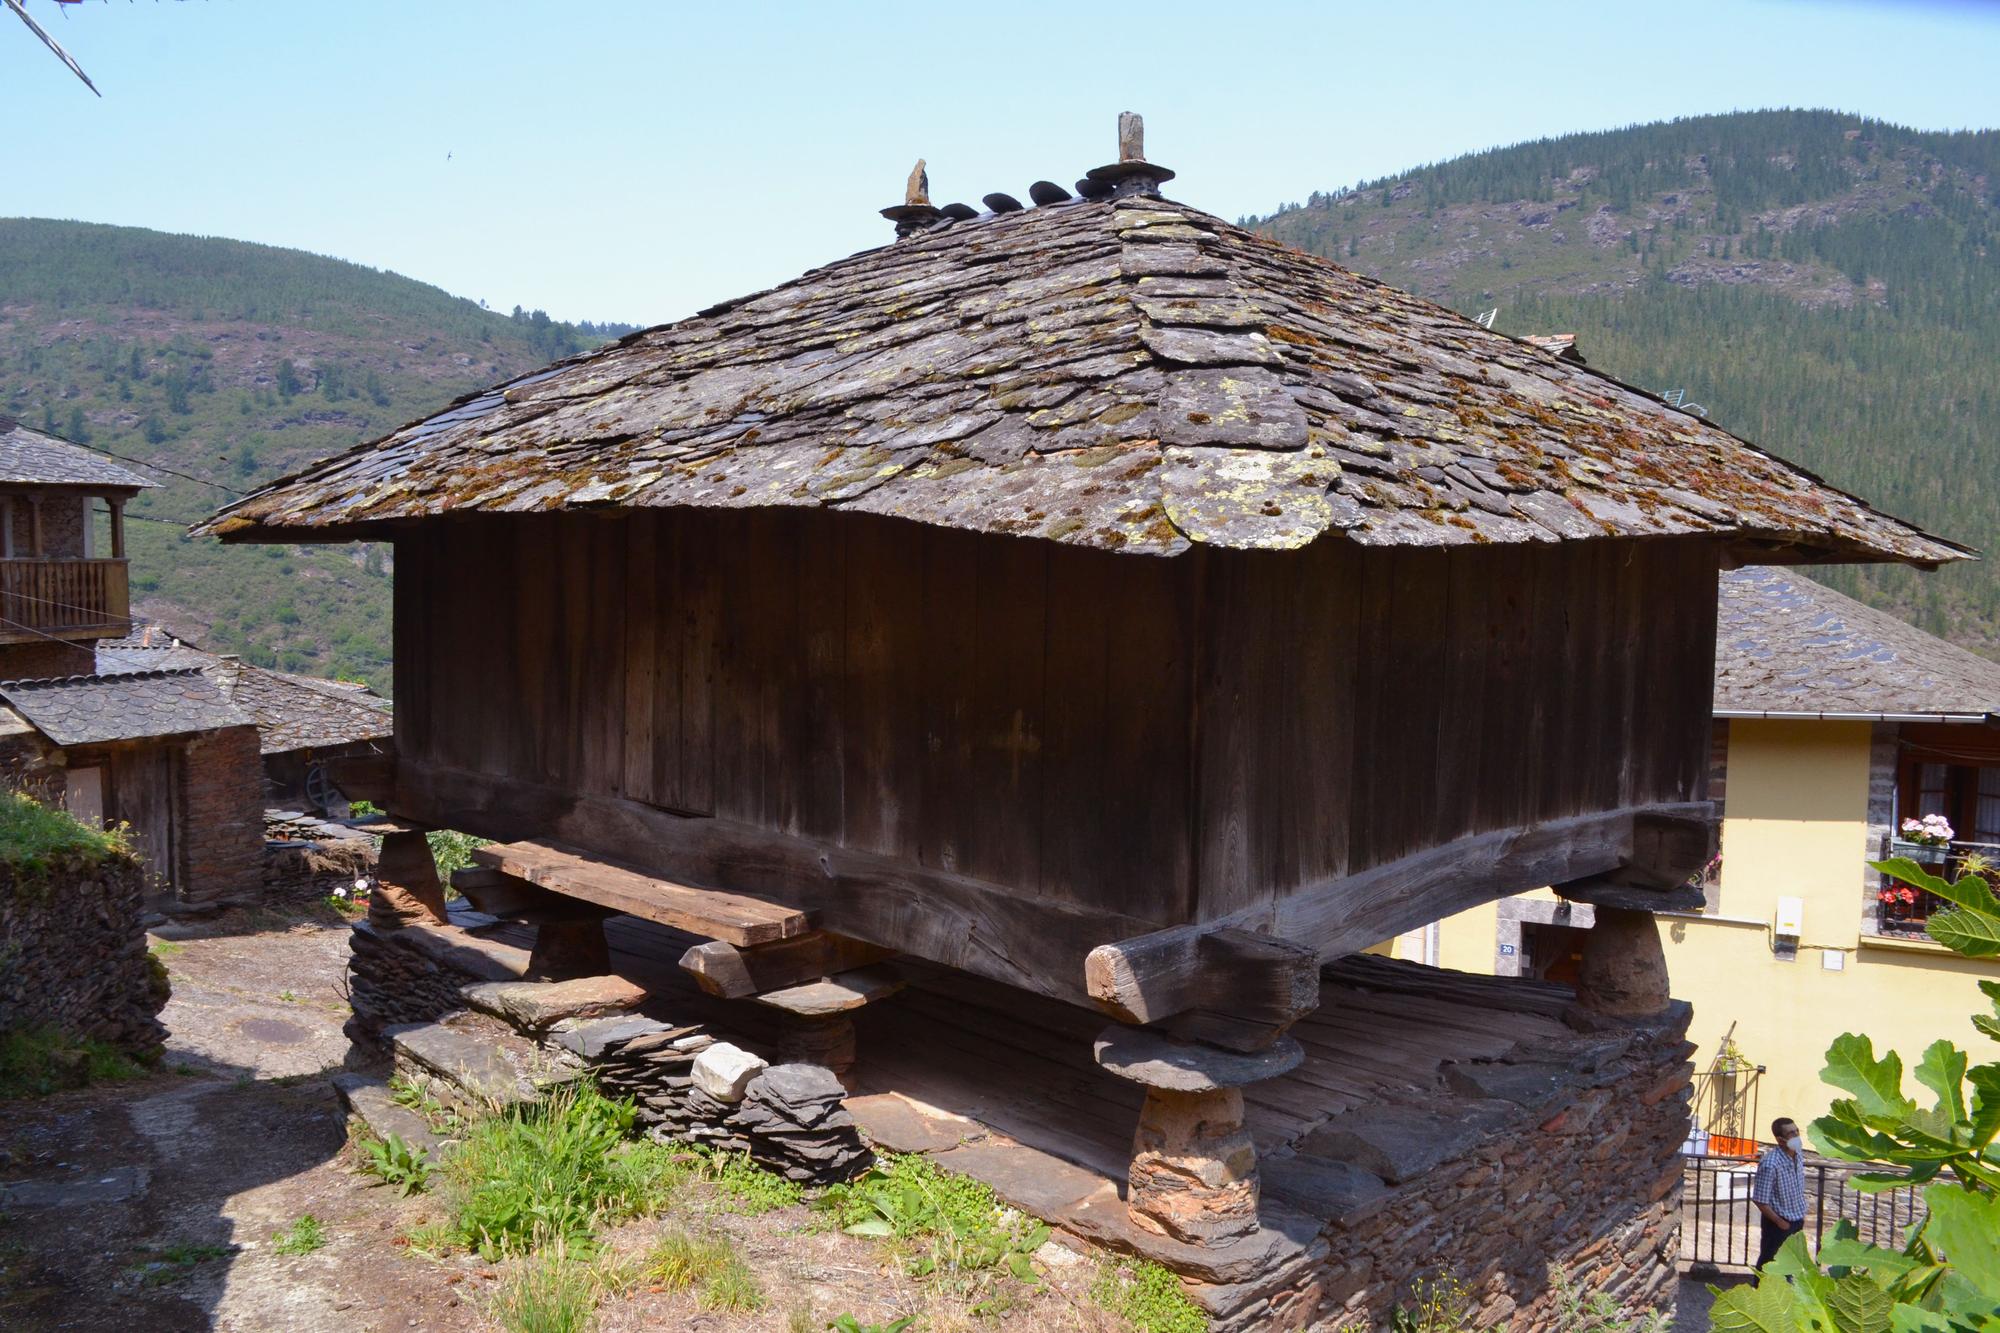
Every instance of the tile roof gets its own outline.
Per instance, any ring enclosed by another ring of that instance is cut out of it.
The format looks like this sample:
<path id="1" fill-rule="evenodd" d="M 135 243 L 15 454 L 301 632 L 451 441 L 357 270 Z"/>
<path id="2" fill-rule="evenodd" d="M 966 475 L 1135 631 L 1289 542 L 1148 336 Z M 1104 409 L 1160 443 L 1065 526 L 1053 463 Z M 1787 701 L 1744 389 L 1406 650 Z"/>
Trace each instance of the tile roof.
<path id="1" fill-rule="evenodd" d="M 250 724 L 251 719 L 228 703 L 219 687 L 198 670 L 189 668 L 110 676 L 81 676 L 47 680 L 0 682 L 0 696 L 56 745 L 65 746 L 184 734 Z"/>
<path id="2" fill-rule="evenodd" d="M 259 727 L 261 753 L 269 754 L 309 748 L 327 749 L 359 742 L 388 739 L 393 733 L 393 705 L 363 686 L 266 669 L 184 643 L 157 625 L 139 625 L 121 639 L 101 641 L 97 646 L 97 673 L 103 677 L 194 667 L 215 682 L 226 699 Z"/>
<path id="3" fill-rule="evenodd" d="M 34 484 L 95 486 L 107 488 L 153 488 L 158 484 L 96 453 L 27 426 L 10 417 L 0 416 L 0 484 Z"/>
<path id="4" fill-rule="evenodd" d="M 1168 200 L 1134 197 L 1058 204 L 935 226 L 907 240 L 829 264 L 779 288 L 713 308 L 464 399 L 437 415 L 317 464 L 221 511 L 197 531 L 281 539 L 460 511 L 524 512 L 587 506 L 828 506 L 1111 549 L 1172 555 L 1193 543 L 1289 549 L 1337 529 L 1360 543 L 1430 545 L 1696 533 L 1738 537 L 1770 559 L 1900 560 L 1928 566 L 1966 555 L 1665 402 L 1420 299 Z"/>
<path id="5" fill-rule="evenodd" d="M 1724 573 L 1720 586 L 1714 707 L 1719 716 L 1824 715 L 1901 718 L 1946 717 L 1973 719 L 2000 714 L 2000 664 L 1978 656 L 1795 573 L 1774 568 L 1752 567 Z"/>

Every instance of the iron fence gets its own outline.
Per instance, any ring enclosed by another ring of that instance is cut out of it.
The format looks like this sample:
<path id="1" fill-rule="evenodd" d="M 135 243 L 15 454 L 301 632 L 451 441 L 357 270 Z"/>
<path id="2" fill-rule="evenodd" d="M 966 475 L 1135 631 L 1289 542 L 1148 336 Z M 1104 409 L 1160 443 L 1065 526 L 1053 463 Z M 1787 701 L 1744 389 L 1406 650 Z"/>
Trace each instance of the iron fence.
<path id="1" fill-rule="evenodd" d="M 1701 1269 L 1748 1271 L 1754 1266 L 1760 1243 L 1759 1214 L 1750 1197 L 1757 1164 L 1755 1157 L 1689 1156 L 1684 1159 L 1682 1202 L 1681 1255 L 1683 1266 Z M 1843 1219 L 1854 1224 L 1862 1241 L 1900 1249 L 1909 1228 L 1925 1216 L 1921 1195 L 1913 1186 L 1866 1193 L 1853 1187 L 1851 1177 L 1866 1168 L 1848 1164 L 1809 1160 L 1804 1166 L 1807 1197 L 1806 1236 L 1815 1247 Z"/>

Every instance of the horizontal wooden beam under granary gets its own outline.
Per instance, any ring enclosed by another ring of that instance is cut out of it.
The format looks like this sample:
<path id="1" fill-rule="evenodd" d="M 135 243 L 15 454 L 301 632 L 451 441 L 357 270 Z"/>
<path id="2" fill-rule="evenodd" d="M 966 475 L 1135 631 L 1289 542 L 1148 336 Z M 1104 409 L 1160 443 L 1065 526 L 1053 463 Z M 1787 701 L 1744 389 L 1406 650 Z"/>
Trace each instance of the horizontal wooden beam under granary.
<path id="1" fill-rule="evenodd" d="M 1459 909 L 1546 883 L 1606 906 L 1582 1007 L 1605 1021 L 1650 1021 L 1667 1001 L 1642 927 L 1707 858 L 1714 834 L 1706 787 L 1718 569 L 1756 559 L 1938 565 L 1967 555 L 1676 407 L 1577 363 L 1164 198 L 1132 124 L 1119 163 L 987 213 L 931 205 L 921 167 L 894 209 L 899 241 L 501 385 L 232 504 L 205 527 L 231 541 L 393 540 L 397 761 L 378 775 L 396 815 L 495 839 L 486 864 L 526 885 L 722 943 L 677 954 L 727 1004 L 815 985 L 813 958 L 851 978 L 889 954 L 967 972 L 1155 1030 L 1101 1045 L 1119 1078 L 1148 1083 L 1134 1214 L 1199 1238 L 1160 1170 L 1186 1135 L 1241 1111 L 1240 1083 L 1298 1063 L 1291 1030 L 1322 1000 L 1321 966 Z M 1255 1227 L 1237 1125 L 1211 1165 L 1234 1226 Z M 838 984 L 859 1005 L 894 985 Z"/>

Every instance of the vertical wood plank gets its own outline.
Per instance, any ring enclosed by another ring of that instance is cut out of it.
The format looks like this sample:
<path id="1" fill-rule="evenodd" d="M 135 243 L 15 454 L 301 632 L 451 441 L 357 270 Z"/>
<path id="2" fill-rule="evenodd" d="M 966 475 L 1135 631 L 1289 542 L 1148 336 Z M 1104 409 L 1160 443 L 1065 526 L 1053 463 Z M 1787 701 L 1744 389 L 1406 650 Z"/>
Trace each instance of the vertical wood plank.
<path id="1" fill-rule="evenodd" d="M 978 658 L 977 620 L 980 574 L 977 554 L 982 538 L 954 529 L 925 528 L 923 543 L 923 606 L 930 642 L 923 700 L 924 772 L 918 855 L 924 865 L 948 871 L 963 871 L 969 864 L 969 834 L 978 795 L 974 786 L 972 725 L 975 671 Z"/>
<path id="2" fill-rule="evenodd" d="M 1435 821 L 1435 765 L 1456 760 L 1452 752 L 1440 749 L 1437 698 L 1446 680 L 1437 646 L 1446 636 L 1447 572 L 1443 550 L 1397 548 L 1363 551 L 1362 643 L 1359 697 L 1367 702 L 1358 721 L 1354 776 L 1357 813 L 1350 856 L 1351 868 L 1358 870 L 1396 858 L 1428 842 Z"/>
<path id="3" fill-rule="evenodd" d="M 1532 547 L 1518 544 L 1463 552 L 1482 567 L 1478 602 L 1461 621 L 1454 602 L 1453 619 L 1468 627 L 1483 625 L 1484 674 L 1476 697 L 1481 701 L 1476 730 L 1484 739 L 1475 768 L 1476 796 L 1468 829 L 1479 832 L 1533 822 L 1539 761 L 1528 741 L 1537 685 L 1528 675 L 1528 636 L 1533 627 Z"/>
<path id="4" fill-rule="evenodd" d="M 923 613 L 924 529 L 912 523 L 851 514 L 837 519 L 845 533 L 846 621 L 844 694 L 839 702 L 845 719 L 842 841 L 847 845 L 891 855 L 917 857 L 925 762 L 923 740 L 924 682 L 933 667 Z"/>
<path id="5" fill-rule="evenodd" d="M 1115 789 L 1136 775 L 1107 769 L 1108 650 L 1109 616 L 1117 593 L 1110 565 L 1121 556 L 1059 547 L 1049 552 L 1046 664 L 1046 713 L 1040 797 L 1042 840 L 1039 894 L 1069 902 L 1109 904 L 1125 898 L 1135 866 L 1119 866 L 1108 855 L 1116 836 L 1105 807 Z"/>
<path id="6" fill-rule="evenodd" d="M 648 786 L 652 803 L 672 810 L 688 809 L 683 782 L 683 668 L 689 649 L 691 579 L 683 570 L 681 552 L 689 511 L 669 510 L 648 514 L 654 530 L 650 566 L 643 566 L 652 588 L 650 596 L 627 600 L 637 609 L 642 607 L 651 618 L 652 661 L 648 665 L 651 690 Z"/>
<path id="7" fill-rule="evenodd" d="M 430 759 L 430 673 L 436 669 L 440 646 L 430 639 L 428 620 L 424 614 L 429 566 L 430 533 L 419 529 L 395 537 L 392 595 L 394 726 L 398 753 L 421 759 Z"/>
<path id="8" fill-rule="evenodd" d="M 623 773 L 625 646 L 623 627 L 628 559 L 626 549 L 627 523 L 623 515 L 583 515 L 582 534 L 587 544 L 589 564 L 587 619 L 592 649 L 579 682 L 584 731 L 581 789 L 595 795 L 616 795 Z"/>
<path id="9" fill-rule="evenodd" d="M 975 557 L 978 563 L 974 703 L 970 724 L 973 733 L 975 800 L 971 807 L 966 871 L 1031 895 L 1039 888 L 1041 755 L 1044 739 L 1047 543 L 1027 539 L 985 540 L 979 542 Z"/>
<path id="10" fill-rule="evenodd" d="M 721 629 L 721 586 L 717 571 L 719 541 L 717 517 L 702 511 L 678 510 L 674 548 L 678 630 L 680 644 L 679 687 L 678 808 L 694 814 L 713 814 L 717 807 L 717 703 Z"/>
<path id="11" fill-rule="evenodd" d="M 1360 557 L 1350 543 L 1320 541 L 1300 553 L 1305 563 L 1291 605 L 1292 622 L 1287 637 L 1294 646 L 1292 659 L 1291 724 L 1284 729 L 1296 795 L 1292 804 L 1300 880 L 1308 882 L 1347 873 L 1360 593 Z"/>
<path id="12" fill-rule="evenodd" d="M 798 531 L 798 639 L 794 655 L 801 665 L 801 680 L 790 715 L 794 729 L 786 747 L 796 774 L 799 830 L 814 838 L 837 839 L 842 835 L 844 814 L 843 699 L 847 630 L 846 545 L 854 518 L 809 510 L 783 516 L 787 526 Z"/>
<path id="13" fill-rule="evenodd" d="M 660 730 L 654 718 L 660 659 L 664 656 L 678 658 L 677 645 L 670 639 L 660 643 L 656 596 L 662 590 L 657 578 L 660 517 L 655 511 L 634 511 L 625 520 L 627 566 L 623 623 L 624 653 L 623 764 L 618 794 L 632 800 L 655 802 L 655 747 Z"/>
<path id="14" fill-rule="evenodd" d="M 1112 593 L 1101 611 L 1106 625 L 1105 780 L 1095 832 L 1105 843 L 1102 899 L 1135 916 L 1165 925 L 1194 920 L 1196 847 L 1194 738 L 1196 566 L 1189 558 L 1162 560 L 1100 555 Z"/>

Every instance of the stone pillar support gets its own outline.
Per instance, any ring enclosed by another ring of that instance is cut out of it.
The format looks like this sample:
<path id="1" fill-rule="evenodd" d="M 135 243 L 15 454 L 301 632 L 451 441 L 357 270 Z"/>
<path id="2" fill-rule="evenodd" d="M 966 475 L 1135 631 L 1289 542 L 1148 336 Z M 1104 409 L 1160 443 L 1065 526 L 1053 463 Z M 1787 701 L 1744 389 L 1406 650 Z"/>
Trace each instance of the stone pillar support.
<path id="1" fill-rule="evenodd" d="M 1304 1055 L 1296 1040 L 1284 1037 L 1263 1052 L 1239 1053 L 1196 1043 L 1177 1041 L 1151 1030 L 1115 1026 L 1105 1030 L 1094 1043 L 1097 1062 L 1109 1072 L 1146 1087 L 1128 1175 L 1127 1209 L 1135 1226 L 1191 1245 L 1222 1246 L 1258 1230 L 1259 1186 L 1255 1147 L 1244 1121 L 1242 1086 L 1290 1072 Z"/>
<path id="2" fill-rule="evenodd" d="M 381 828 L 382 845 L 376 872 L 377 883 L 370 900 L 369 922 L 378 927 L 394 928 L 412 924 L 443 924 L 448 920 L 443 887 L 423 829 L 413 825 L 383 822 L 377 825 Z"/>
<path id="3" fill-rule="evenodd" d="M 1612 1017 L 1629 1018 L 1651 1017 L 1664 1011 L 1671 1001 L 1667 966 L 1653 912 L 1597 903 L 1594 924 L 1585 934 L 1576 1000 L 1582 1008 Z"/>
<path id="4" fill-rule="evenodd" d="M 555 919 L 545 919 L 538 922 L 529 964 L 528 979 L 539 981 L 565 981 L 608 974 L 610 970 L 610 955 L 601 912 L 586 912 Z"/>
<path id="5" fill-rule="evenodd" d="M 898 993 L 906 983 L 892 968 L 878 965 L 860 968 L 820 980 L 755 995 L 754 1002 L 778 1014 L 780 1023 L 779 1050 L 781 1062 L 820 1065 L 832 1071 L 846 1087 L 853 1087 L 853 1071 L 857 1058 L 856 1033 L 852 1015 L 865 1005 Z"/>

